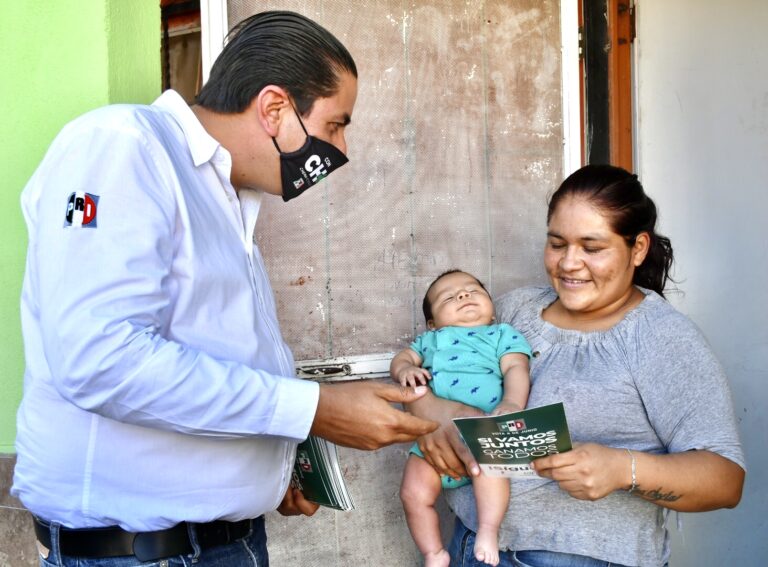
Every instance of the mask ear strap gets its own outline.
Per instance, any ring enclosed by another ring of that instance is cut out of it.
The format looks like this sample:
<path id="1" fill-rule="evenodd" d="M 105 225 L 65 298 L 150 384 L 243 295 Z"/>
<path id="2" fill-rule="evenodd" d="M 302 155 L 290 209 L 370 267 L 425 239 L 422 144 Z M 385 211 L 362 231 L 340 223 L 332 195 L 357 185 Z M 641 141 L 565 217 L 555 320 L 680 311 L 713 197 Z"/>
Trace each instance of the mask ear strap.
<path id="1" fill-rule="evenodd" d="M 292 101 L 288 101 L 294 111 L 295 115 L 296 115 L 302 129 L 307 137 L 310 137 L 297 110 Z M 273 144 L 279 153 L 283 153 L 276 142 L 276 138 L 272 137 Z"/>
<path id="2" fill-rule="evenodd" d="M 292 101 L 290 101 L 290 103 L 295 113 L 304 132 L 307 137 L 309 137 L 309 135 L 297 110 Z"/>

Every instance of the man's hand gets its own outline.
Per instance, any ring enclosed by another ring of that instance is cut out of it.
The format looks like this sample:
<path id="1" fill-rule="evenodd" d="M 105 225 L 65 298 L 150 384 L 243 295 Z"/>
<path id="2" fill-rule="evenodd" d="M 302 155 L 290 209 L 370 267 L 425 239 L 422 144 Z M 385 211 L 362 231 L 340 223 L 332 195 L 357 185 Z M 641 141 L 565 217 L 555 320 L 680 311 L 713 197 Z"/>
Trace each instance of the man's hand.
<path id="1" fill-rule="evenodd" d="M 299 489 L 289 486 L 285 495 L 280 505 L 277 510 L 281 515 L 288 516 L 299 515 L 312 516 L 318 510 L 319 505 L 309 501 L 304 498 L 303 493 Z"/>
<path id="2" fill-rule="evenodd" d="M 359 381 L 333 384 L 321 384 L 319 401 L 313 424 L 310 432 L 314 435 L 324 438 L 338 445 L 367 450 L 377 449 L 391 444 L 411 441 L 433 431 L 438 427 L 437 423 L 419 418 L 394 408 L 391 403 L 411 403 L 427 393 L 428 388 L 424 386 L 413 388 L 400 387 L 372 381 Z"/>
<path id="3" fill-rule="evenodd" d="M 480 473 L 479 466 L 469 450 L 460 438 L 458 430 L 452 420 L 456 417 L 481 416 L 483 412 L 475 408 L 451 401 L 439 398 L 429 392 L 417 401 L 409 404 L 408 409 L 418 416 L 438 421 L 441 425 L 435 431 L 421 437 L 418 442 L 419 447 L 428 463 L 439 473 L 450 476 L 455 479 L 465 476 L 477 477 Z"/>

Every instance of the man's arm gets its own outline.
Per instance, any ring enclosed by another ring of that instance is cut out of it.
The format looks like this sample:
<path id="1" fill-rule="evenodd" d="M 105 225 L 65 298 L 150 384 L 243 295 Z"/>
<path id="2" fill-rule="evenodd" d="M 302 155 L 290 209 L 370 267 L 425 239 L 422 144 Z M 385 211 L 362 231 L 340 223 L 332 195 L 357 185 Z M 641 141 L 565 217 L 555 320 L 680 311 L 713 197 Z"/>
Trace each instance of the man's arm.
<path id="1" fill-rule="evenodd" d="M 42 375 L 49 371 L 51 383 L 62 397 L 82 409 L 119 421 L 152 428 L 214 437 L 279 436 L 299 440 L 306 437 L 318 397 L 318 384 L 291 378 L 293 368 L 285 367 L 286 376 L 210 354 L 203 347 L 195 348 L 169 330 L 169 317 L 177 308 L 172 273 L 175 248 L 182 237 L 177 228 L 177 186 L 162 149 L 125 124 L 69 129 L 53 143 L 51 157 L 46 159 L 24 192 L 24 210 L 31 236 L 22 313 L 26 337 L 31 337 L 44 355 L 36 362 Z M 66 198 L 76 190 L 99 195 L 97 227 L 65 227 Z M 229 302 L 248 308 L 251 292 L 247 282 L 233 282 Z M 197 308 L 215 318 L 217 306 L 200 303 Z M 221 342 L 243 340 L 238 336 L 221 336 Z"/>

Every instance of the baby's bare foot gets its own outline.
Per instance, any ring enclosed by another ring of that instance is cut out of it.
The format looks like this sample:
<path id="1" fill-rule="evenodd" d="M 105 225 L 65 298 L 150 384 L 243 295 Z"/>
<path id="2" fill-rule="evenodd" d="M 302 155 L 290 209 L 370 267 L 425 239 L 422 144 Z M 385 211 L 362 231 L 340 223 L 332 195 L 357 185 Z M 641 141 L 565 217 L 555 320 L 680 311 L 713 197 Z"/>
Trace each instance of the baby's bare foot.
<path id="1" fill-rule="evenodd" d="M 477 560 L 489 565 L 495 566 L 499 564 L 498 533 L 496 529 L 483 529 L 482 527 L 478 530 L 474 546 L 474 553 Z"/>
<path id="2" fill-rule="evenodd" d="M 439 551 L 428 553 L 424 555 L 425 560 L 424 567 L 449 567 L 450 561 L 450 557 L 448 553 L 445 549 L 440 549 Z"/>

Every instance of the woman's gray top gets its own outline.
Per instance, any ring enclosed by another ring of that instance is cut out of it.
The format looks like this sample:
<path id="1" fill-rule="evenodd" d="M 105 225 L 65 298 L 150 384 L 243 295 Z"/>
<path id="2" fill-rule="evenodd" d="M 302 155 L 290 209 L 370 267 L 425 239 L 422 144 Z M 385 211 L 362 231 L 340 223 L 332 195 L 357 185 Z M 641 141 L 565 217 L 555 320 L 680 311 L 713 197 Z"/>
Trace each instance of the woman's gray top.
<path id="1" fill-rule="evenodd" d="M 587 332 L 560 329 L 543 320 L 540 313 L 558 297 L 550 286 L 518 289 L 496 300 L 497 321 L 509 323 L 522 332 L 532 347 L 531 372 L 532 386 L 528 408 L 563 401 L 573 442 L 595 442 L 607 446 L 659 454 L 708 449 L 745 467 L 726 376 L 698 328 L 656 293 L 641 288 L 646 297 L 615 326 L 607 331 Z M 545 550 L 584 555 L 621 564 L 659 567 L 669 559 L 666 509 L 620 490 L 594 502 L 575 499 L 546 479 L 512 481 L 510 505 L 500 532 L 500 548 L 516 550 Z M 466 526 L 476 530 L 475 504 L 471 486 L 445 492 L 449 504 Z M 643 470 L 636 471 L 643 490 L 657 489 L 642 482 Z"/>

